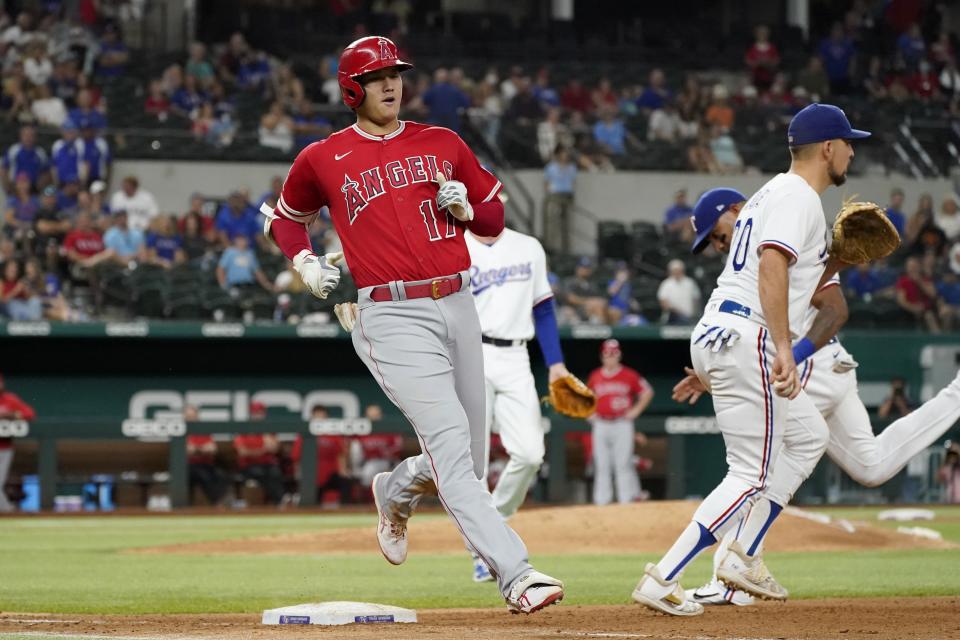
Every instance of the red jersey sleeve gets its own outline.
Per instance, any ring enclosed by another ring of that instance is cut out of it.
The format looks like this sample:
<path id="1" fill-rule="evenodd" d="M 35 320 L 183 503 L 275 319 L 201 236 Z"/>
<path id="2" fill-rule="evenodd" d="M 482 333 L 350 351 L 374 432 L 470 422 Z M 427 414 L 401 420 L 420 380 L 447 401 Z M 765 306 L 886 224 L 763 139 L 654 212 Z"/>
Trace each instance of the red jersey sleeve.
<path id="1" fill-rule="evenodd" d="M 634 392 L 638 397 L 646 391 L 651 388 L 651 387 L 647 380 L 640 374 L 636 374 L 634 384 Z"/>
<path id="2" fill-rule="evenodd" d="M 15 394 L 11 392 L 7 392 L 8 400 L 8 408 L 12 411 L 19 411 L 22 419 L 28 421 L 32 420 L 37 416 L 33 408 L 22 400 Z"/>
<path id="3" fill-rule="evenodd" d="M 312 150 L 316 148 L 315 144 L 307 147 L 298 154 L 287 175 L 275 211 L 280 215 L 295 222 L 309 223 L 321 208 L 328 204 L 326 195 L 322 191 L 320 183 L 317 179 L 309 158 Z"/>
<path id="4" fill-rule="evenodd" d="M 468 198 L 471 204 L 491 201 L 499 192 L 502 186 L 500 181 L 491 173 L 482 166 L 474 154 L 458 135 L 457 140 L 458 149 L 457 162 L 453 178 L 464 183 L 467 189 Z"/>

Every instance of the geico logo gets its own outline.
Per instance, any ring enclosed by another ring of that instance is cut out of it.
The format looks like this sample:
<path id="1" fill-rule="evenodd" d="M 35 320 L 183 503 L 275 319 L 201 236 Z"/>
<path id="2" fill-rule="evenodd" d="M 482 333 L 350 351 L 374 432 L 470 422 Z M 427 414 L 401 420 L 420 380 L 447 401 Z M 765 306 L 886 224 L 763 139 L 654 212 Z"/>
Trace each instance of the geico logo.
<path id="1" fill-rule="evenodd" d="M 29 423 L 24 420 L 0 420 L 0 437 L 27 437 L 29 434 Z"/>
<path id="2" fill-rule="evenodd" d="M 346 390 L 315 390 L 303 392 L 287 389 L 265 389 L 251 392 L 225 389 L 180 391 L 169 389 L 150 389 L 136 392 L 130 397 L 128 415 L 132 419 L 157 419 L 161 420 L 181 418 L 185 407 L 192 406 L 197 410 L 196 420 L 203 422 L 241 422 L 249 420 L 249 405 L 254 402 L 264 404 L 273 415 L 279 412 L 288 412 L 304 421 L 308 421 L 314 407 L 320 405 L 333 409 L 339 409 L 345 417 L 352 418 L 360 415 L 360 400 L 355 392 Z"/>
<path id="3" fill-rule="evenodd" d="M 181 419 L 168 419 L 160 420 L 138 419 L 125 419 L 122 424 L 122 434 L 127 437 L 169 437 L 182 436 L 186 434 L 186 423 Z"/>
<path id="4" fill-rule="evenodd" d="M 361 436 L 370 434 L 372 431 L 372 425 L 370 420 L 366 418 L 357 418 L 355 419 L 334 419 L 314 420 L 309 423 L 309 430 L 312 435 L 332 435 Z"/>
<path id="5" fill-rule="evenodd" d="M 706 434 L 719 433 L 719 429 L 716 422 L 715 418 L 703 417 L 668 417 L 665 422 L 665 429 L 668 434 Z"/>

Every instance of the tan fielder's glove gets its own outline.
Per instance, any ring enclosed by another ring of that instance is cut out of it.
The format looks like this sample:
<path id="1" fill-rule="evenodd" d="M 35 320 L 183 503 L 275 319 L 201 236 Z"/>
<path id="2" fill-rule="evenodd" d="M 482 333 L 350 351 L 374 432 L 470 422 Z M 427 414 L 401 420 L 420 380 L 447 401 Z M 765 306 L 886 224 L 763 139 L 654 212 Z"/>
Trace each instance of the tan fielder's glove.
<path id="1" fill-rule="evenodd" d="M 358 308 L 356 303 L 349 302 L 334 305 L 334 312 L 344 330 L 349 334 L 354 328 L 358 313 Z"/>
<path id="2" fill-rule="evenodd" d="M 862 264 L 888 256 L 900 246 L 900 238 L 898 232 L 881 207 L 872 202 L 846 202 L 836 217 L 832 230 L 833 238 L 829 254 L 848 264 Z"/>
<path id="3" fill-rule="evenodd" d="M 570 417 L 585 418 L 594 413 L 597 401 L 594 392 L 572 373 L 557 379 L 550 384 L 548 400 L 557 412 Z"/>

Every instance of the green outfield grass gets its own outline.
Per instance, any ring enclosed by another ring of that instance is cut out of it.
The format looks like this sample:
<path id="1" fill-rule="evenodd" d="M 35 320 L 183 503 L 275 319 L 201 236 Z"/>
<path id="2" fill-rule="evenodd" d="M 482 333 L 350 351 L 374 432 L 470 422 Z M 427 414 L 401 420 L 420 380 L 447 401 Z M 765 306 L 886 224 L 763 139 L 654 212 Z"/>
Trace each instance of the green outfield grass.
<path id="1" fill-rule="evenodd" d="M 5 611 L 75 613 L 257 612 L 261 609 L 312 601 L 335 600 L 375 601 L 420 608 L 502 606 L 502 601 L 491 584 L 474 585 L 468 555 L 413 556 L 401 567 L 391 567 L 378 555 L 238 556 L 144 555 L 120 553 L 125 549 L 175 543 L 307 532 L 319 529 L 373 524 L 373 515 L 335 515 L 293 516 L 252 515 L 200 517 L 21 518 L 0 520 L 0 548 L 4 549 L 0 587 L 0 609 Z M 960 572 L 950 570 L 960 562 L 960 550 L 913 550 L 830 553 L 769 553 L 768 562 L 778 577 L 789 586 L 793 597 L 943 595 L 960 594 Z M 567 581 L 567 602 L 574 604 L 611 604 L 628 602 L 630 593 L 650 554 L 538 556 L 534 559 L 540 569 Z M 684 583 L 691 588 L 705 581 L 710 571 L 710 557 L 700 558 L 688 571 Z M 942 522 L 926 523 L 933 528 L 945 527 L 944 535 L 953 539 L 960 521 L 960 507 L 942 511 Z"/>

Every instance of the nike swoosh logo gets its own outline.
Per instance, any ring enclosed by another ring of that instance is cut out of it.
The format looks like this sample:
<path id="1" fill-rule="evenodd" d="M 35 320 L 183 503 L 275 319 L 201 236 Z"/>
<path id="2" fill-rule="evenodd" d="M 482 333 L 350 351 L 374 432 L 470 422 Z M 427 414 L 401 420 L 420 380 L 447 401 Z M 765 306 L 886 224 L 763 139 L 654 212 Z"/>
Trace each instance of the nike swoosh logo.
<path id="1" fill-rule="evenodd" d="M 704 600 L 717 597 L 721 594 L 718 593 L 704 594 L 694 593 L 692 597 L 696 600 Z"/>
<path id="2" fill-rule="evenodd" d="M 342 154 L 335 154 L 335 160 L 338 161 L 344 158 L 352 153 L 352 150 Z"/>

